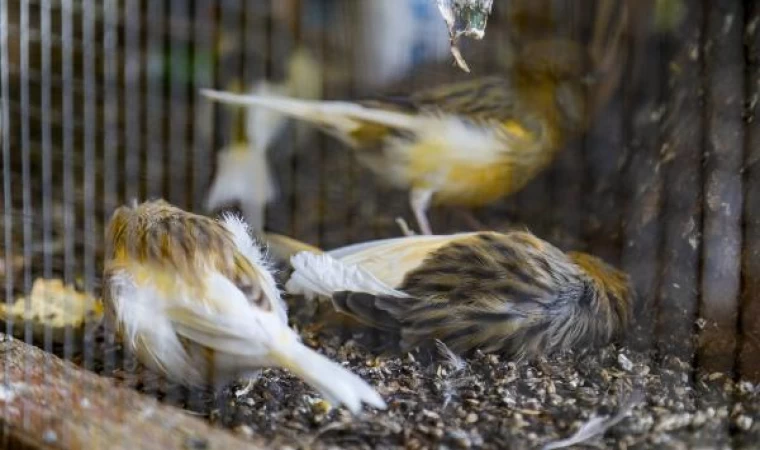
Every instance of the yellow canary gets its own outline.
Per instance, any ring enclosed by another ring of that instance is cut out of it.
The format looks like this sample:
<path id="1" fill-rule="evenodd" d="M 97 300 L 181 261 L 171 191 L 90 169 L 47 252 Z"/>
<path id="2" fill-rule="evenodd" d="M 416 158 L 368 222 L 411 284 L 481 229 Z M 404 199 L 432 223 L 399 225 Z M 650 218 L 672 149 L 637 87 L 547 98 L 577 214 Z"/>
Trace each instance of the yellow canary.
<path id="1" fill-rule="evenodd" d="M 386 407 L 381 397 L 361 378 L 302 344 L 298 335 L 288 327 L 286 309 L 261 250 L 249 236 L 247 226 L 241 219 L 228 215 L 221 221 L 189 213 L 160 200 L 116 209 L 110 221 L 106 236 L 108 248 L 104 272 L 104 296 L 107 316 L 126 345 L 145 365 L 175 381 L 189 385 L 213 384 L 218 387 L 239 378 L 252 376 L 261 368 L 273 366 L 288 369 L 310 383 L 331 403 L 345 405 L 355 413 L 365 403 L 378 408 Z"/>
<path id="2" fill-rule="evenodd" d="M 609 91 L 621 73 L 613 63 L 627 18 L 625 5 L 617 23 L 611 20 L 613 3 L 608 0 L 600 11 L 599 37 L 598 42 L 607 43 L 587 50 L 579 43 L 563 39 L 539 39 L 522 44 L 516 49 L 513 63 L 497 75 L 430 87 L 404 97 L 354 102 L 300 100 L 278 95 L 244 95 L 206 89 L 201 93 L 214 100 L 231 104 L 265 107 L 310 123 L 337 137 L 353 149 L 359 161 L 393 186 L 410 191 L 410 204 L 422 234 L 432 234 L 426 211 L 433 204 L 473 207 L 484 206 L 519 190 L 552 162 L 556 154 L 568 140 L 588 128 L 591 114 L 599 110 L 599 100 L 609 97 L 588 92 L 588 72 L 603 78 L 594 89 Z M 612 74 L 610 83 L 605 77 L 607 69 Z M 595 64 L 606 69 L 597 74 Z M 607 26 L 612 21 L 614 26 L 610 34 Z"/>
<path id="3" fill-rule="evenodd" d="M 582 82 L 582 48 L 568 41 L 547 41 L 524 47 L 531 57 L 522 58 L 507 76 L 492 76 L 444 85 L 421 91 L 404 98 L 367 101 L 358 103 L 331 101 L 309 101 L 271 95 L 243 95 L 203 89 L 204 96 L 226 103 L 266 107 L 312 123 L 341 139 L 355 150 L 358 160 L 396 187 L 410 189 L 410 203 L 423 234 L 432 234 L 426 214 L 431 202 L 452 205 L 483 206 L 518 190 L 550 163 L 565 141 L 583 128 L 586 117 L 584 108 L 585 92 Z"/>
<path id="4" fill-rule="evenodd" d="M 290 260 L 295 270 L 285 287 L 289 293 L 331 298 L 336 309 L 370 326 L 391 333 L 399 338 L 403 350 L 440 340 L 456 352 L 466 352 L 477 348 L 486 351 L 501 351 L 516 357 L 533 357 L 560 351 L 606 344 L 625 330 L 631 318 L 635 297 L 627 275 L 593 256 L 581 253 L 565 253 L 530 233 L 513 231 L 508 233 L 485 232 L 405 237 L 367 242 L 322 253 L 300 252 Z"/>

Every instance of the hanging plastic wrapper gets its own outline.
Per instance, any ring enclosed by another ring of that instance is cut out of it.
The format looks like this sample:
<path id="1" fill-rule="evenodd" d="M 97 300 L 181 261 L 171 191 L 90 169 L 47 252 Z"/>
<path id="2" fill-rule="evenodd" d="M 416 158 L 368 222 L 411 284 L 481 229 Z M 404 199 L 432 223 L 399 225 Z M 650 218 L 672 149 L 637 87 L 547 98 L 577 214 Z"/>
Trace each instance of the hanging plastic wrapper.
<path id="1" fill-rule="evenodd" d="M 460 68 L 466 72 L 470 72 L 469 67 L 461 54 L 457 44 L 460 37 L 465 36 L 480 40 L 484 37 L 488 18 L 491 12 L 493 4 L 493 0 L 436 0 L 438 8 L 448 27 L 450 40 L 450 46 L 451 52 Z"/>
<path id="2" fill-rule="evenodd" d="M 379 88 L 407 76 L 414 67 L 427 62 L 446 59 L 449 49 L 445 42 L 448 29 L 442 24 L 434 0 L 384 0 L 358 2 L 361 22 L 358 47 L 355 72 L 361 88 Z"/>

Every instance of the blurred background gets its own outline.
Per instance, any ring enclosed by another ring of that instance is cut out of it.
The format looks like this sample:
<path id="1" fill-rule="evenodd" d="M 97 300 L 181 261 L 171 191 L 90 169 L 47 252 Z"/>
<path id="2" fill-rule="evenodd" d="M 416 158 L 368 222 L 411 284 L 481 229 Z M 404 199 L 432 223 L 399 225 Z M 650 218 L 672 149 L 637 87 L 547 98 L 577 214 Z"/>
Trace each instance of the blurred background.
<path id="1" fill-rule="evenodd" d="M 406 93 L 425 86 L 490 74 L 509 74 L 519 50 L 530 42 L 548 38 L 578 42 L 589 52 L 577 81 L 587 87 L 589 124 L 580 137 L 567 141 L 553 164 L 517 194 L 473 213 L 481 227 L 501 230 L 523 226 L 561 248 L 591 252 L 628 271 L 645 303 L 629 345 L 651 353 L 654 366 L 673 365 L 691 386 L 703 375 L 725 373 L 730 380 L 760 380 L 760 127 L 755 119 L 760 91 L 760 4 L 751 0 L 698 1 L 652 0 L 640 1 L 496 0 L 482 41 L 462 40 L 462 53 L 473 73 L 466 74 L 452 63 L 446 26 L 432 0 L 0 0 L 0 146 L 2 153 L 0 272 L 7 304 L 30 292 L 38 277 L 60 280 L 99 297 L 103 226 L 116 206 L 131 200 L 162 197 L 183 208 L 206 214 L 212 180 L 219 175 L 218 151 L 233 143 L 241 125 L 239 110 L 204 99 L 198 92 L 203 87 L 250 90 L 260 79 L 280 84 L 297 78 L 310 86 L 303 96 L 328 99 L 350 99 Z M 400 235 L 396 217 L 413 222 L 406 192 L 389 188 L 356 162 L 346 146 L 306 126 L 288 123 L 266 152 L 277 194 L 262 213 L 264 228 L 329 249 L 362 240 Z M 441 206 L 431 211 L 431 223 L 437 233 L 471 230 L 474 222 Z M 90 368 L 102 366 L 103 355 L 85 345 L 82 353 L 66 350 L 67 356 Z M 32 329 L 10 324 L 6 330 L 34 342 Z M 54 335 L 46 333 L 44 347 L 60 351 Z M 608 23 L 599 24 L 600 8 L 612 8 Z M 295 55 L 306 54 L 309 64 L 292 64 Z M 78 338 L 67 332 L 68 345 Z"/>

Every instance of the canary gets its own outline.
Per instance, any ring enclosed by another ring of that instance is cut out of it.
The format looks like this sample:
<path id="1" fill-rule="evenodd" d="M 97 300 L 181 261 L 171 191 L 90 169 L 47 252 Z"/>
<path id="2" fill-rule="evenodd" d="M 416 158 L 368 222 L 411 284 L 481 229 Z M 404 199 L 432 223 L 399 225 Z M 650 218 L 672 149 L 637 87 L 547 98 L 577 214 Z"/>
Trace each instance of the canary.
<path id="1" fill-rule="evenodd" d="M 104 270 L 106 315 L 125 344 L 145 365 L 175 381 L 191 386 L 211 384 L 219 387 L 239 377 L 251 376 L 261 368 L 273 366 L 288 369 L 308 382 L 333 404 L 344 404 L 353 412 L 359 411 L 363 402 L 380 409 L 386 407 L 381 397 L 361 378 L 302 344 L 298 335 L 288 326 L 286 309 L 261 250 L 250 237 L 245 222 L 229 214 L 221 222 L 184 211 L 159 200 L 116 209 L 106 231 L 107 253 Z"/>
<path id="2" fill-rule="evenodd" d="M 206 207 L 210 212 L 225 206 L 235 205 L 239 206 L 249 225 L 258 232 L 262 230 L 265 222 L 264 210 L 267 205 L 276 198 L 277 192 L 267 159 L 267 153 L 276 139 L 284 130 L 287 123 L 287 117 L 270 109 L 251 107 L 244 110 L 233 123 L 230 144 L 218 153 L 216 174 L 209 191 Z M 322 79 L 314 74 L 320 74 L 320 65 L 306 48 L 297 48 L 289 58 L 286 79 L 280 83 L 267 80 L 258 80 L 249 92 L 259 95 L 292 95 L 300 98 L 315 99 L 322 97 Z M 234 91 L 243 91 L 238 82 L 233 82 L 229 88 Z"/>
<path id="3" fill-rule="evenodd" d="M 429 88 L 404 97 L 359 102 L 309 101 L 271 95 L 242 95 L 205 89 L 202 95 L 225 103 L 266 107 L 314 124 L 340 139 L 353 148 L 359 161 L 396 187 L 410 190 L 410 203 L 422 234 L 432 234 L 426 213 L 432 203 L 476 207 L 489 204 L 520 189 L 547 166 L 567 140 L 584 129 L 587 123 L 586 90 L 583 80 L 586 55 L 580 44 L 564 40 L 543 40 L 523 46 L 514 66 L 504 75 L 483 77 Z"/>
<path id="4" fill-rule="evenodd" d="M 499 351 L 517 358 L 547 355 L 554 352 L 606 344 L 626 329 L 631 319 L 635 298 L 628 276 L 592 255 L 573 252 L 565 253 L 528 232 L 514 231 L 506 233 L 486 232 L 406 237 L 366 242 L 322 253 L 300 252 L 290 260 L 295 270 L 286 285 L 286 291 L 295 294 L 330 297 L 336 309 L 368 325 L 396 336 L 402 349 L 409 349 L 441 340 L 455 352 L 462 353 L 477 349 L 489 352 Z"/>

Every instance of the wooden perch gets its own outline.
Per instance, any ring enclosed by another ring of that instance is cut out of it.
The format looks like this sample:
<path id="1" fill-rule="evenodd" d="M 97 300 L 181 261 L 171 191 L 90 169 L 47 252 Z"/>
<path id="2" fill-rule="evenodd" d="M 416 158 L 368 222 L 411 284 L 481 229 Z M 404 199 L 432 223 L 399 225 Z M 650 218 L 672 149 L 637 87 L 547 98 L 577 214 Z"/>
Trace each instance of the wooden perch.
<path id="1" fill-rule="evenodd" d="M 0 386 L 0 447 L 30 449 L 72 449 L 95 448 L 124 449 L 177 449 L 194 450 L 263 448 L 263 444 L 243 440 L 223 430 L 214 428 L 202 420 L 190 416 L 181 410 L 161 403 L 127 388 L 118 387 L 114 381 L 97 375 L 32 346 L 0 333 L 0 358 L 2 358 L 3 376 Z"/>

